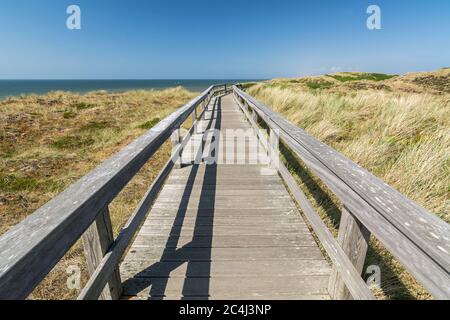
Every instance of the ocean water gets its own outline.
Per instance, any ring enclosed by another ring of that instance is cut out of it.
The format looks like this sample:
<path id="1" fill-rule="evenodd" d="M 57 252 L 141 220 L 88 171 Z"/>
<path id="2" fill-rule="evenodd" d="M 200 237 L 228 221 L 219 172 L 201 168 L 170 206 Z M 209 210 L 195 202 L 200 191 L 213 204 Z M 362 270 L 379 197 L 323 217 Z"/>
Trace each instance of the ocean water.
<path id="1" fill-rule="evenodd" d="M 49 92 L 58 90 L 69 91 L 77 93 L 85 93 L 90 91 L 105 90 L 109 92 L 119 92 L 138 89 L 163 89 L 172 87 L 181 86 L 191 91 L 200 92 L 206 89 L 211 85 L 224 83 L 233 84 L 242 82 L 261 81 L 257 79 L 248 80 L 236 79 L 220 80 L 208 79 L 203 80 L 0 80 L 0 99 L 4 99 L 8 97 L 32 94 L 44 94 Z"/>

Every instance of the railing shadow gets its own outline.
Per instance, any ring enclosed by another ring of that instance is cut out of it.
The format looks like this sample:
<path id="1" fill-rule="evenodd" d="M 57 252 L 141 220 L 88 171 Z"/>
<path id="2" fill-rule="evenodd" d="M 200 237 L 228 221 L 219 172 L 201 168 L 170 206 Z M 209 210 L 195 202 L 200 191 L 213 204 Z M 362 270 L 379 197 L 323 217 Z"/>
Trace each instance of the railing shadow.
<path id="1" fill-rule="evenodd" d="M 171 273 L 185 263 L 188 263 L 182 291 L 183 298 L 207 298 L 209 294 L 209 288 L 211 265 L 214 213 L 217 173 L 217 165 L 215 160 L 214 163 L 205 165 L 205 170 L 194 227 L 192 241 L 180 248 L 178 246 L 182 230 L 192 193 L 195 186 L 194 182 L 198 175 L 200 164 L 193 164 L 178 209 L 163 252 L 160 261 L 144 269 L 132 278 L 125 281 L 123 285 L 127 286 L 128 282 L 132 281 L 135 292 L 140 292 L 150 287 L 148 300 L 160 300 L 164 299 Z M 210 117 L 204 133 L 205 134 L 212 129 L 221 130 L 221 100 L 223 96 L 219 96 L 214 101 Z M 205 138 L 200 145 L 197 156 L 193 159 L 201 158 L 206 144 Z M 217 157 L 219 139 L 214 134 L 212 139 L 218 139 L 216 146 L 212 151 L 211 157 Z M 193 278 L 199 274 L 203 276 Z M 194 263 L 202 261 L 202 264 Z M 215 145 L 213 140 L 211 145 Z"/>

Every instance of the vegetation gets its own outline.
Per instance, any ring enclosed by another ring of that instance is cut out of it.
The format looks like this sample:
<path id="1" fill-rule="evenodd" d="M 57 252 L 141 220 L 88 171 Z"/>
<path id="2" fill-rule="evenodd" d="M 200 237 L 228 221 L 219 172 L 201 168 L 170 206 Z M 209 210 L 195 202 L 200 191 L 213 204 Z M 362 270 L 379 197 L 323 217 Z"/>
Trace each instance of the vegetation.
<path id="1" fill-rule="evenodd" d="M 295 79 L 278 79 L 254 85 L 247 91 L 267 105 L 272 107 L 312 135 L 331 146 L 371 172 L 410 198 L 414 200 L 444 220 L 450 222 L 449 198 L 450 178 L 449 170 L 450 158 L 450 95 L 448 90 L 450 83 L 450 70 L 440 70 L 432 73 L 419 73 L 383 80 L 377 79 L 369 80 L 373 74 L 357 76 L 362 80 L 352 80 L 351 84 L 339 81 L 334 82 L 332 86 L 318 90 L 304 84 L 313 81 L 330 81 L 330 76 Z M 382 271 L 382 290 L 376 293 L 379 298 L 392 299 L 423 299 L 430 298 L 426 292 L 383 247 L 378 241 L 372 240 L 367 261 L 368 265 L 376 264 L 380 266 Z M 319 180 L 313 176 L 300 164 L 292 168 L 305 192 L 331 230 L 337 235 L 340 216 L 340 203 Z M 288 151 L 284 149 L 284 156 L 292 158 Z"/>
<path id="2" fill-rule="evenodd" d="M 396 75 L 390 75 L 378 73 L 341 73 L 343 74 L 328 75 L 328 77 L 330 77 L 341 82 L 356 81 L 366 80 L 373 81 L 382 81 L 390 79 L 394 77 L 396 77 Z"/>
<path id="3" fill-rule="evenodd" d="M 148 130 L 152 128 L 157 124 L 160 122 L 160 118 L 157 117 L 149 121 L 142 123 L 144 124 L 139 125 L 139 128 Z"/>
<path id="4" fill-rule="evenodd" d="M 115 153 L 162 119 L 196 95 L 181 88 L 175 88 L 159 91 L 132 91 L 124 93 L 110 94 L 103 92 L 95 92 L 84 95 L 79 95 L 63 92 L 54 92 L 41 97 L 34 95 L 0 101 L 0 234 L 2 234 L 55 196 L 110 156 Z M 170 145 L 166 144 L 149 162 L 110 206 L 114 233 L 118 233 L 152 181 L 167 160 L 170 153 Z M 87 280 L 85 263 L 81 244 L 77 243 L 35 291 L 31 298 L 61 299 L 76 298 L 77 292 L 66 289 L 66 268 L 71 265 L 79 266 L 83 272 L 83 284 Z"/>

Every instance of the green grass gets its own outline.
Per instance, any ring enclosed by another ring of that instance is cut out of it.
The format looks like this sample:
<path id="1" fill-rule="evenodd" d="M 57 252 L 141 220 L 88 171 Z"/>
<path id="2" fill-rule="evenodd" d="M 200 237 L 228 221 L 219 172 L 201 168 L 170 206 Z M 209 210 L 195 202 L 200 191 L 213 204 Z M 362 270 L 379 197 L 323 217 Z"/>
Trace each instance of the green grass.
<path id="1" fill-rule="evenodd" d="M 7 146 L 2 150 L 1 150 L 0 154 L 0 158 L 8 159 L 13 157 L 15 155 L 15 151 L 14 148 L 10 147 L 11 146 Z"/>
<path id="2" fill-rule="evenodd" d="M 306 83 L 307 87 L 314 90 L 327 89 L 331 88 L 334 85 L 330 82 L 312 81 L 307 81 Z"/>
<path id="3" fill-rule="evenodd" d="M 148 130 L 152 128 L 160 122 L 162 120 L 158 117 L 155 117 L 157 118 L 154 118 L 149 121 L 145 122 L 138 126 L 138 128 L 143 129 L 144 129 Z"/>
<path id="4" fill-rule="evenodd" d="M 69 119 L 74 118 L 78 115 L 76 113 L 70 110 L 66 110 L 67 111 L 64 111 L 63 116 L 65 119 Z"/>
<path id="5" fill-rule="evenodd" d="M 92 121 L 88 123 L 80 128 L 81 131 L 91 131 L 102 130 L 111 127 L 112 125 L 110 122 L 106 121 Z"/>
<path id="6" fill-rule="evenodd" d="M 354 73 L 349 73 L 345 75 L 327 75 L 327 76 L 332 78 L 341 82 L 358 81 L 364 80 L 375 81 L 382 81 L 390 79 L 394 77 L 396 77 L 396 75 L 391 75 L 379 73 L 364 73 L 360 74 Z"/>
<path id="7" fill-rule="evenodd" d="M 17 192 L 25 190 L 33 190 L 37 188 L 39 184 L 37 179 L 28 177 L 18 176 L 10 174 L 11 175 L 1 175 L 0 178 L 0 189 L 6 191 L 13 192 Z"/>
<path id="8" fill-rule="evenodd" d="M 82 110 L 94 108 L 97 106 L 94 104 L 90 104 L 82 102 L 80 103 L 71 104 L 73 105 L 71 106 L 79 110 Z"/>
<path id="9" fill-rule="evenodd" d="M 54 141 L 52 145 L 56 148 L 58 149 L 65 150 L 73 150 L 87 147 L 95 143 L 94 139 L 93 139 L 89 137 L 85 137 L 74 135 L 69 135 L 71 136 L 66 136 L 58 139 Z"/>

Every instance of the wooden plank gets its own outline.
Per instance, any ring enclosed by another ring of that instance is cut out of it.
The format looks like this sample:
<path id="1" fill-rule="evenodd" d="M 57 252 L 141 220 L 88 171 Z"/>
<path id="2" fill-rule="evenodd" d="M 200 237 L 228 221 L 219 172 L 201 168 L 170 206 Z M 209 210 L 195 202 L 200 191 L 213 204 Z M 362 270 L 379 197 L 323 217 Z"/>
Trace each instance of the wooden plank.
<path id="1" fill-rule="evenodd" d="M 178 300 L 181 298 L 185 301 L 219 300 L 235 300 L 239 301 L 258 300 L 285 300 L 283 301 L 290 300 L 309 300 L 331 300 L 327 294 L 321 295 L 312 295 L 290 294 L 286 294 L 274 292 L 269 295 L 269 293 L 260 294 L 258 293 L 251 294 L 241 293 L 238 297 L 230 295 L 225 293 L 220 295 L 216 294 L 213 296 L 198 296 L 180 297 L 180 295 L 166 295 L 163 297 L 156 297 L 152 298 L 147 296 L 143 293 L 137 296 L 122 296 L 122 300 Z"/>
<path id="2" fill-rule="evenodd" d="M 233 208 L 225 208 L 217 209 L 219 208 L 209 209 L 189 209 L 183 210 L 183 216 L 188 218 L 203 217 L 210 217 L 213 212 L 215 216 L 228 217 L 233 217 L 237 219 L 242 216 L 255 217 L 256 220 L 259 217 L 272 217 L 275 219 L 288 216 L 289 217 L 294 216 L 298 217 L 300 216 L 298 212 L 295 208 L 291 207 L 287 207 L 285 208 L 278 208 L 274 209 L 272 208 L 268 209 L 258 208 L 245 209 L 245 211 L 238 211 Z M 173 217 L 179 213 L 179 208 L 154 208 L 151 210 L 150 217 Z"/>
<path id="3" fill-rule="evenodd" d="M 195 235 L 202 236 L 219 235 L 217 236 L 228 235 L 264 235 L 301 234 L 310 232 L 306 226 L 286 229 L 282 227 L 280 228 L 260 227 L 236 226 L 214 226 L 213 228 L 209 226 L 201 226 L 194 228 L 181 227 L 169 228 L 160 227 L 162 229 L 157 229 L 153 227 L 142 226 L 140 233 L 146 235 L 175 236 L 191 236 Z"/>
<path id="4" fill-rule="evenodd" d="M 295 258 L 300 259 L 313 260 L 324 259 L 318 247 L 285 247 L 241 248 L 212 248 L 210 251 L 203 248 L 184 248 L 180 250 L 166 250 L 163 248 L 157 248 L 134 247 L 127 253 L 126 261 L 153 261 L 160 258 L 160 261 L 210 261 L 255 260 L 287 260 Z"/>
<path id="5" fill-rule="evenodd" d="M 86 230 L 82 237 L 85 256 L 89 273 L 92 277 L 96 269 L 114 241 L 109 209 L 107 207 L 101 210 L 93 224 Z M 119 270 L 115 269 L 112 273 L 110 279 L 106 284 L 104 289 L 98 299 L 105 300 L 116 300 L 120 298 L 121 292 L 121 280 Z"/>
<path id="6" fill-rule="evenodd" d="M 370 237 L 370 233 L 345 207 L 342 211 L 341 220 L 339 230 L 338 241 L 341 247 L 355 267 L 358 272 L 362 274 Z M 345 285 L 345 283 L 339 273 L 337 268 L 334 268 L 330 278 L 329 287 L 329 292 L 331 297 L 336 300 L 347 300 L 352 299 L 351 294 Z"/>
<path id="7" fill-rule="evenodd" d="M 281 200 L 266 198 L 259 198 L 254 200 L 259 200 L 254 202 L 242 201 L 235 201 L 231 198 L 225 199 L 215 199 L 199 198 L 201 199 L 196 201 L 188 199 L 187 200 L 171 201 L 158 201 L 154 206 L 154 208 L 167 208 L 174 207 L 194 209 L 199 208 L 203 209 L 226 208 L 233 208 L 242 210 L 249 208 L 281 208 L 292 207 L 292 203 L 290 199 L 279 199 Z"/>
<path id="8" fill-rule="evenodd" d="M 260 226 L 269 227 L 276 225 L 282 227 L 292 225 L 300 225 L 304 227 L 305 223 L 293 217 L 287 217 L 275 220 L 273 216 L 269 218 L 261 217 L 256 218 L 247 216 L 239 219 L 235 217 L 228 218 L 218 217 L 208 217 L 192 218 L 176 217 L 172 218 L 162 217 L 154 217 L 145 221 L 144 225 L 151 227 L 168 226 L 184 226 L 188 227 L 203 226 L 214 226 L 212 225 L 221 226 L 252 226 L 256 224 Z"/>
<path id="9" fill-rule="evenodd" d="M 171 136 L 172 150 L 174 152 L 179 152 L 179 154 L 177 154 L 177 160 L 175 164 L 174 165 L 174 169 L 178 169 L 181 168 L 181 151 L 176 151 L 180 149 L 180 144 L 182 140 L 180 129 L 180 126 L 173 131 L 173 132 Z"/>
<path id="10" fill-rule="evenodd" d="M 210 196 L 223 197 L 230 197 L 238 199 L 252 198 L 256 196 L 263 195 L 267 197 L 274 197 L 272 198 L 282 197 L 286 196 L 286 191 L 281 187 L 274 190 L 251 190 L 240 188 L 242 189 L 228 189 L 216 190 L 212 189 L 201 190 L 197 189 L 189 191 L 190 196 L 197 198 L 201 196 L 210 197 Z M 168 197 L 172 197 L 177 198 L 185 196 L 185 188 L 169 188 L 167 187 L 162 190 L 160 194 L 160 198 Z"/>
<path id="11" fill-rule="evenodd" d="M 292 259 L 279 261 L 275 260 L 265 260 L 249 261 L 245 260 L 237 261 L 232 261 L 192 262 L 179 264 L 179 262 L 160 262 L 153 265 L 141 263 L 140 264 L 125 262 L 122 265 L 122 277 L 124 282 L 129 279 L 166 277 L 175 278 L 198 277 L 208 277 L 212 278 L 219 277 L 230 277 L 232 282 L 234 277 L 263 277 L 322 275 L 326 276 L 330 274 L 330 267 L 325 260 L 304 260 Z"/>
<path id="12" fill-rule="evenodd" d="M 307 134 L 302 130 L 262 104 L 238 88 L 234 88 L 235 95 L 246 101 L 269 125 L 280 129 L 281 138 L 309 168 L 314 173 L 318 176 L 367 228 L 415 277 L 435 298 L 450 299 L 450 236 L 450 225 L 429 212 L 341 154 Z"/>
<path id="13" fill-rule="evenodd" d="M 326 295 L 326 284 L 328 280 L 328 276 L 316 275 L 303 276 L 253 277 L 235 277 L 233 282 L 228 277 L 200 278 L 167 278 L 137 279 L 130 281 L 124 285 L 124 295 L 132 295 L 158 297 L 164 296 L 187 297 L 207 296 L 213 298 L 216 296 L 229 296 L 233 299 L 239 297 L 244 294 L 257 299 L 264 297 L 268 298 L 276 293 L 281 293 L 295 297 L 299 295 L 303 296 Z"/>
<path id="14" fill-rule="evenodd" d="M 310 234 L 306 233 L 305 234 L 281 235 L 252 235 L 250 236 L 246 235 L 232 236 L 228 235 L 222 236 L 215 235 L 211 236 L 175 236 L 169 237 L 157 235 L 151 235 L 139 234 L 133 244 L 133 248 L 138 247 L 162 247 L 179 249 L 188 246 L 192 248 L 241 248 L 264 247 L 276 247 L 299 246 L 315 246 L 317 245 L 313 238 Z"/>

